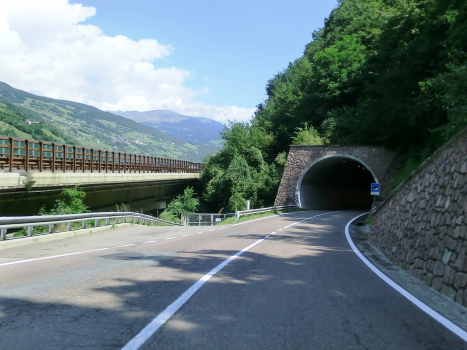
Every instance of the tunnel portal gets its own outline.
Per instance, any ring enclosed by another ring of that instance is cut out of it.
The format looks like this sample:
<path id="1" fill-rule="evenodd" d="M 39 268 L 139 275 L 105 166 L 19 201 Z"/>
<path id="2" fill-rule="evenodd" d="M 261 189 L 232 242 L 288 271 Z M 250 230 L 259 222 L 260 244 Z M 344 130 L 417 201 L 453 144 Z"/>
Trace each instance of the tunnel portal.
<path id="1" fill-rule="evenodd" d="M 320 160 L 311 166 L 304 174 L 297 188 L 301 207 L 309 209 L 329 210 L 336 209 L 340 210 L 347 209 L 359 209 L 370 210 L 373 200 L 370 194 L 370 184 L 377 181 L 370 170 L 365 165 L 358 161 L 347 157 L 336 156 Z"/>

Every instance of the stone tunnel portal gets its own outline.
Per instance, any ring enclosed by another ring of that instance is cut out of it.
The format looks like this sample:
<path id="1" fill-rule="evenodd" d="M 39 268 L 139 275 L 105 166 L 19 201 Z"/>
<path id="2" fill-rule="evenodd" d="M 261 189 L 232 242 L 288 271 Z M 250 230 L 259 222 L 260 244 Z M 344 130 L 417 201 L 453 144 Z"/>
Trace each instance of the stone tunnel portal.
<path id="1" fill-rule="evenodd" d="M 370 169 L 359 161 L 348 157 L 335 156 L 319 160 L 311 165 L 304 173 L 297 185 L 297 190 L 301 207 L 309 209 L 327 210 L 332 209 L 340 210 L 345 209 L 362 209 L 369 210 L 373 202 L 373 196 L 370 195 L 370 184 L 378 181 Z"/>

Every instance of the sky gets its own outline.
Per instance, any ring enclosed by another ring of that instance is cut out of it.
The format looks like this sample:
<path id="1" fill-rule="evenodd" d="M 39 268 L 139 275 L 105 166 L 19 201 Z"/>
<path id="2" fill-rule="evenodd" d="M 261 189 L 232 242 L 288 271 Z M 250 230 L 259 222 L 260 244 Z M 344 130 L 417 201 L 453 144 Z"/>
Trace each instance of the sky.
<path id="1" fill-rule="evenodd" d="M 104 110 L 141 111 L 164 109 L 191 116 L 208 117 L 221 122 L 250 120 L 257 105 L 266 99 L 265 88 L 268 80 L 302 55 L 306 44 L 312 40 L 312 32 L 323 26 L 325 19 L 337 5 L 337 0 L 230 0 L 81 0 L 0 0 L 0 80 L 16 88 L 43 96 L 88 104 Z"/>

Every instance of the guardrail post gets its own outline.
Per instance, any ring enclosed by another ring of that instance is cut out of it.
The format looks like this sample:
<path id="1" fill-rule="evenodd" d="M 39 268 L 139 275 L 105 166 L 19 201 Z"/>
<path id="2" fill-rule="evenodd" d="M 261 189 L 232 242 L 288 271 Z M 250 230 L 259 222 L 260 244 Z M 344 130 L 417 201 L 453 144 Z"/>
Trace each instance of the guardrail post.
<path id="1" fill-rule="evenodd" d="M 72 225 L 71 221 L 70 223 L 69 221 L 67 224 L 67 230 L 70 231 L 71 231 Z"/>
<path id="2" fill-rule="evenodd" d="M 14 154 L 13 147 L 13 142 L 14 142 L 12 138 L 10 136 L 9 140 L 10 144 L 9 145 L 9 172 L 12 172 L 13 168 L 13 152 Z"/>
<path id="3" fill-rule="evenodd" d="M 62 169 L 64 173 L 66 172 L 67 164 L 66 158 L 67 154 L 67 148 L 65 144 L 63 146 L 63 157 L 62 159 L 63 169 Z"/>
<path id="4" fill-rule="evenodd" d="M 27 140 L 25 140 L 25 164 L 24 169 L 27 173 L 29 170 L 29 149 L 30 149 L 29 145 L 29 141 Z"/>
<path id="5" fill-rule="evenodd" d="M 27 229 L 27 236 L 30 237 L 32 236 L 33 230 L 33 226 L 29 226 Z"/>
<path id="6" fill-rule="evenodd" d="M 211 214 L 211 226 L 213 226 L 213 214 Z"/>
<path id="7" fill-rule="evenodd" d="M 127 218 L 125 216 L 123 219 L 123 223 L 126 223 Z"/>
<path id="8" fill-rule="evenodd" d="M 6 237 L 7 229 L 2 229 L 4 228 L 0 229 L 0 240 L 6 240 Z"/>
<path id="9" fill-rule="evenodd" d="M 49 224 L 48 234 L 49 233 L 53 233 L 54 224 Z"/>
<path id="10" fill-rule="evenodd" d="M 55 152 L 55 143 L 52 143 L 52 162 L 51 167 L 52 167 L 51 171 L 54 172 L 55 172 L 56 153 Z"/>
<path id="11" fill-rule="evenodd" d="M 86 227 L 86 220 L 83 220 L 82 224 L 82 228 L 85 229 Z"/>
<path id="12" fill-rule="evenodd" d="M 108 218 L 106 218 L 106 225 L 110 225 L 109 224 L 110 219 Z"/>
<path id="13" fill-rule="evenodd" d="M 95 221 L 94 226 L 97 227 L 98 227 L 99 221 L 97 218 L 96 220 L 93 221 Z"/>
<path id="14" fill-rule="evenodd" d="M 39 143 L 39 172 L 42 172 L 43 168 L 43 144 L 41 140 Z"/>

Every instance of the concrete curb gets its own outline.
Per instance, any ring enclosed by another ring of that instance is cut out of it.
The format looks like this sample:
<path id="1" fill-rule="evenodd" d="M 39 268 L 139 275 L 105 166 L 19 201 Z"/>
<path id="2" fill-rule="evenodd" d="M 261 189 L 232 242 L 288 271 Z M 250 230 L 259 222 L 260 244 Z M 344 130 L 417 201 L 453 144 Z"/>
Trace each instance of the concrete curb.
<path id="1" fill-rule="evenodd" d="M 49 234 L 37 235 L 31 237 L 23 238 L 19 238 L 3 241 L 0 242 L 0 250 L 3 250 L 22 246 L 41 243 L 64 239 L 65 238 L 92 233 L 109 230 L 113 227 L 109 225 L 105 226 L 90 228 L 61 232 L 53 233 Z M 116 225 L 116 228 L 129 226 L 134 225 L 143 226 L 145 225 L 141 225 L 129 223 L 121 223 Z"/>

